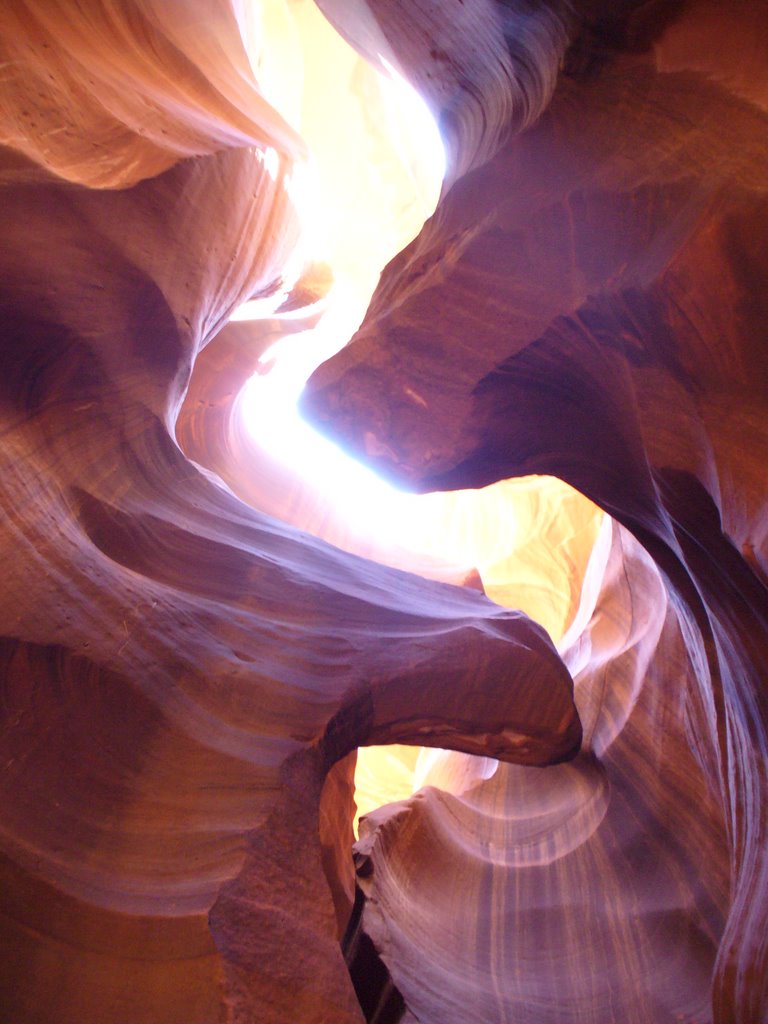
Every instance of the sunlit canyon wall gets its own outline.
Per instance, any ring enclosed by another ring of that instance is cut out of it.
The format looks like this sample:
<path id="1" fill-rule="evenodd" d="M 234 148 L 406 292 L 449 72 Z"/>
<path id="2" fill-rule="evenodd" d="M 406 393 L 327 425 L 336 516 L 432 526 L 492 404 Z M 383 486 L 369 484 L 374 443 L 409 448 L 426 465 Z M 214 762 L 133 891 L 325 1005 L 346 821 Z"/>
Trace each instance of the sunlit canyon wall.
<path id="1" fill-rule="evenodd" d="M 310 2 L 11 0 L 0 8 L 1 437 L 0 1010 L 1 1024 L 350 1024 L 364 1021 L 500 1024 L 759 1024 L 768 1020 L 767 531 L 768 11 L 764 3 L 477 0 L 321 0 L 320 9 L 353 49 L 344 49 Z M 310 344 L 323 311 L 355 326 L 376 287 L 353 341 L 314 372 L 302 403 L 308 416 L 389 477 L 420 491 L 486 490 L 425 506 L 448 551 L 352 528 L 328 497 L 271 457 L 244 427 L 246 381 Z M 437 208 L 418 181 L 404 206 L 393 183 L 420 173 L 391 154 L 374 66 L 402 74 L 424 97 L 441 129 L 448 165 Z M 379 745 L 387 777 L 358 781 L 388 800 L 395 775 L 401 797 L 364 817 L 353 853 L 355 750 Z M 305 245 L 312 205 L 347 211 L 349 234 L 333 227 L 324 252 Z M 324 193 L 300 186 L 308 150 L 314 154 Z M 356 186 L 367 173 L 383 187 L 372 204 Z M 250 299 L 253 319 L 227 322 Z M 342 281 L 351 306 L 332 306 Z"/>

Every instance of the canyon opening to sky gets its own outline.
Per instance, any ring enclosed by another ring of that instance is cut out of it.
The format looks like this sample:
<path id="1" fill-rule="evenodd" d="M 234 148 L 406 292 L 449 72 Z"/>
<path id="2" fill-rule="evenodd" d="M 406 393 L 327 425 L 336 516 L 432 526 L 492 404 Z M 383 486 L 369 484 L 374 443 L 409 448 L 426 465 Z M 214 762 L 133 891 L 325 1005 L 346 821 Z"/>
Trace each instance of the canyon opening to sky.
<path id="1" fill-rule="evenodd" d="M 0 759 L 0 1024 L 751 1024 L 768 1024 L 768 126 L 768 2 L 706 0 L 9 0 L 0 11 Z"/>
<path id="2" fill-rule="evenodd" d="M 300 234 L 276 294 L 243 304 L 231 317 L 235 322 L 269 319 L 289 327 L 260 357 L 258 367 L 238 398 L 238 412 L 254 444 L 252 473 L 259 479 L 259 458 L 279 461 L 307 506 L 325 502 L 328 516 L 299 524 L 351 551 L 433 578 L 479 586 L 497 603 L 526 611 L 559 644 L 575 616 L 581 582 L 603 514 L 560 481 L 541 478 L 503 482 L 481 489 L 415 495 L 393 485 L 328 439 L 300 414 L 298 401 L 310 374 L 347 344 L 361 323 L 382 267 L 410 243 L 437 206 L 446 171 L 446 156 L 438 127 L 422 98 L 382 56 L 378 66 L 364 62 L 312 5 L 302 5 L 289 21 L 264 20 L 262 46 L 266 54 L 304 45 L 313 56 L 293 54 L 293 64 L 303 67 L 303 95 L 297 96 L 297 83 L 265 85 L 265 95 L 303 137 L 320 141 L 305 163 L 294 168 L 286 186 L 298 209 Z M 361 747 L 357 753 L 355 832 L 359 817 L 381 805 L 407 797 L 428 782 L 439 783 L 439 766 L 458 759 L 450 752 L 390 745 Z M 327 292 L 307 308 L 277 312 L 304 269 L 314 263 L 327 267 Z M 277 177 L 278 154 L 271 148 L 263 158 L 271 176 Z M 486 778 L 494 763 L 486 758 L 476 771 Z M 317 106 L 317 95 L 332 94 L 334 103 Z M 327 140 L 328 118 L 333 120 L 333 139 Z M 334 183 L 327 195 L 323 183 Z M 329 519 L 341 532 L 329 530 Z"/>

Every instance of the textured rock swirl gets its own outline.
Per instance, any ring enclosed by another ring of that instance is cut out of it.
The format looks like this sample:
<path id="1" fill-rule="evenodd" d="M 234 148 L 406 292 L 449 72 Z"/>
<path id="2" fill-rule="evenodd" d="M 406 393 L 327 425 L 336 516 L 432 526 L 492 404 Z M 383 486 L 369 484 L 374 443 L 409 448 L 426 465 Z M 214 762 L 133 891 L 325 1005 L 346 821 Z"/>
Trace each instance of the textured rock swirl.
<path id="1" fill-rule="evenodd" d="M 241 301 L 276 294 L 299 231 L 294 160 L 304 143 L 265 99 L 271 73 L 297 74 L 290 44 L 267 52 L 253 11 L 231 3 L 13 0 L 0 11 L 0 327 L 0 790 L 0 1023 L 5 1024 L 359 1024 L 363 1018 L 339 946 L 355 892 L 350 850 L 355 748 L 372 743 L 427 745 L 414 767 L 426 789 L 368 817 L 357 853 L 364 922 L 403 997 L 407 1024 L 761 1022 L 768 1019 L 768 710 L 765 295 L 768 161 L 763 4 L 449 2 L 321 3 L 344 34 L 374 62 L 384 59 L 413 79 L 439 117 L 449 149 L 449 188 L 423 233 L 387 267 L 357 340 L 316 374 L 308 403 L 318 418 L 388 472 L 422 489 L 474 487 L 516 476 L 550 474 L 571 483 L 615 518 L 578 511 L 575 530 L 551 526 L 550 504 L 529 502 L 558 548 L 540 603 L 558 650 L 541 626 L 474 593 L 373 564 L 269 517 L 253 503 L 303 523 L 273 474 L 260 497 L 238 474 L 237 396 L 274 327 L 220 329 Z M 509 566 L 498 559 L 497 596 L 513 601 Z M 309 274 L 290 299 L 323 292 Z M 562 577 L 586 563 L 585 583 Z M 591 557 L 580 539 L 600 532 Z"/>
<path id="2" fill-rule="evenodd" d="M 34 136 L 0 156 L 0 1018 L 4 1024 L 211 1024 L 213 1021 L 358 1021 L 362 1019 L 337 941 L 350 909 L 350 753 L 359 745 L 379 741 L 451 746 L 524 763 L 552 763 L 576 754 L 581 736 L 571 677 L 542 628 L 469 589 L 451 588 L 366 562 L 269 518 L 234 496 L 217 475 L 180 451 L 173 429 L 196 356 L 240 302 L 275 288 L 298 231 L 286 184 L 291 166 L 282 158 L 276 168 L 252 148 L 219 148 L 214 125 L 207 140 L 216 152 L 174 164 L 155 176 L 151 160 L 135 176 L 145 179 L 119 190 L 83 186 L 134 181 L 132 146 L 115 143 L 115 178 L 93 178 L 81 171 L 79 147 L 72 143 L 72 163 L 36 149 Z M 83 67 L 104 43 L 100 18 L 114 22 L 129 8 L 92 5 L 93 31 Z M 140 46 L 155 75 L 172 73 L 152 34 Z M 47 60 L 67 64 L 71 34 L 88 29 L 72 15 L 72 31 Z M 143 32 L 150 8 L 137 5 L 130 29 Z M 83 138 L 99 139 L 84 103 Z M 23 4 L 3 13 L 6 20 L 28 9 Z"/>
<path id="3" fill-rule="evenodd" d="M 575 762 L 546 770 L 502 765 L 489 777 L 469 779 L 441 770 L 426 778 L 427 786 L 409 801 L 384 808 L 363 819 L 358 850 L 359 881 L 368 898 L 364 921 L 402 994 L 418 1021 L 456 1020 L 465 1012 L 472 1021 L 570 1022 L 619 1020 L 635 1023 L 710 1019 L 709 984 L 728 909 L 729 863 L 722 810 L 688 736 L 692 721 L 705 728 L 695 677 L 689 669 L 674 610 L 665 600 L 662 580 L 636 542 L 615 526 L 600 598 L 578 644 L 590 653 L 570 651 L 576 673 L 576 697 L 585 725 L 585 749 Z M 674 687 L 668 684 L 671 666 L 677 669 Z"/>
<path id="4" fill-rule="evenodd" d="M 262 410 L 255 408 L 261 396 L 267 397 L 271 378 L 262 361 L 265 351 L 276 345 L 284 345 L 284 359 L 290 359 L 290 345 L 314 346 L 317 342 L 305 329 L 319 318 L 316 310 L 306 316 L 228 323 L 197 359 L 184 403 L 175 426 L 176 438 L 187 455 L 202 466 L 215 466 L 218 475 L 248 504 L 355 554 L 425 576 L 450 582 L 464 582 L 474 569 L 486 594 L 500 605 L 520 609 L 545 628 L 556 643 L 573 620 L 579 602 L 585 567 L 603 515 L 593 504 L 559 481 L 542 477 L 504 481 L 483 490 L 420 495 L 401 495 L 395 505 L 392 494 L 379 487 L 395 521 L 387 531 L 386 511 L 377 517 L 374 501 L 354 493 L 345 478 L 339 486 L 315 473 L 302 475 L 301 466 L 275 452 L 261 432 L 255 434 L 249 421 Z M 261 388 L 255 393 L 241 382 L 253 372 Z"/>
<path id="5" fill-rule="evenodd" d="M 95 187 L 122 187 L 167 170 L 182 157 L 206 154 L 231 146 L 271 145 L 289 157 L 305 152 L 300 137 L 264 98 L 253 74 L 264 58 L 259 9 L 218 0 L 205 4 L 190 0 L 165 4 L 144 0 L 121 3 L 108 0 L 85 4 L 80 10 L 46 0 L 12 0 L 0 10 L 0 141 L 64 178 Z"/>
<path id="6" fill-rule="evenodd" d="M 541 859 L 534 867 L 514 858 L 520 786 L 515 770 L 484 782 L 458 800 L 432 791 L 373 823 L 364 885 L 373 896 L 364 918 L 414 1016 L 423 1023 L 457 1019 L 464 986 L 477 1021 L 715 1020 L 719 1024 L 768 1020 L 768 777 L 766 518 L 765 258 L 768 118 L 764 104 L 765 60 L 745 38 L 763 27 L 762 5 L 728 11 L 691 3 L 684 16 L 650 33 L 645 49 L 621 53 L 621 41 L 571 54 L 550 105 L 535 126 L 454 184 L 419 237 L 386 269 L 363 326 L 349 347 L 314 374 L 306 407 L 334 433 L 392 475 L 422 489 L 477 486 L 519 474 L 552 473 L 584 492 L 634 534 L 659 567 L 651 601 L 637 575 L 638 552 L 624 549 L 625 601 L 640 633 L 650 629 L 633 684 L 621 677 L 627 654 L 607 660 L 584 647 L 576 687 L 595 714 L 606 699 L 617 706 L 590 739 L 589 712 L 580 704 L 591 759 L 557 771 L 572 790 L 573 823 L 558 834 L 545 783 L 527 782 L 524 802 L 553 841 L 524 840 Z M 596 824 L 601 786 L 609 787 L 605 814 Z M 429 930 L 436 944 L 415 945 Z M 589 629 L 608 626 L 602 612 Z"/>
<path id="7" fill-rule="evenodd" d="M 534 8 L 527 0 L 448 0 L 438 13 L 432 4 L 414 0 L 319 0 L 318 6 L 349 40 L 373 63 L 385 59 L 401 68 L 429 104 L 440 126 L 449 157 L 449 178 L 489 158 L 511 130 L 520 130 L 535 121 L 549 101 L 556 82 L 559 65 L 567 45 L 574 14 L 569 3 L 558 0 L 546 0 Z"/>

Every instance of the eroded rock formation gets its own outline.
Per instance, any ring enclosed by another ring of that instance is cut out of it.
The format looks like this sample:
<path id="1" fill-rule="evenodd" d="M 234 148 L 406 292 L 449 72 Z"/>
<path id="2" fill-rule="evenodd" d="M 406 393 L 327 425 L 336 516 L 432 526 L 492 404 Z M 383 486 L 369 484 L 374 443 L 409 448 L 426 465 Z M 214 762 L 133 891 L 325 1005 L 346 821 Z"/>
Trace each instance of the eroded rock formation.
<path id="1" fill-rule="evenodd" d="M 582 1016 L 587 990 L 600 1001 L 587 967 L 562 980 L 569 921 L 582 920 L 571 951 L 594 965 L 607 942 L 617 952 L 625 941 L 602 920 L 595 946 L 590 948 L 578 878 L 603 873 L 586 867 L 587 843 L 536 884 L 530 871 L 514 880 L 508 929 L 487 957 L 485 970 L 505 976 L 480 1019 L 560 1020 L 605 1019 L 610 1001 L 618 999 L 622 1020 L 690 1019 L 763 1020 L 766 1012 L 766 724 L 765 459 L 766 429 L 763 279 L 768 125 L 759 82 L 731 67 L 732 49 L 717 50 L 713 35 L 744 34 L 743 18 L 751 19 L 754 38 L 766 38 L 763 6 L 717 13 L 704 5 L 707 30 L 687 47 L 680 40 L 697 23 L 695 7 L 640 52 L 603 54 L 601 66 L 562 75 L 552 101 L 535 126 L 455 184 L 417 240 L 387 268 L 364 325 L 351 346 L 315 374 L 309 403 L 338 433 L 388 470 L 426 488 L 474 486 L 521 473 L 552 473 L 591 497 L 642 541 L 661 572 L 669 608 L 634 711 L 601 764 L 617 763 L 605 842 L 629 768 L 617 766 L 647 701 L 679 701 L 663 733 L 683 736 L 726 823 L 717 841 L 727 853 L 731 890 L 726 904 L 700 894 L 723 918 L 718 926 L 693 893 L 660 895 L 659 879 L 646 879 L 623 912 L 619 884 L 605 883 L 602 908 L 634 931 L 636 952 L 654 947 L 641 938 L 646 916 L 678 952 L 681 938 L 671 926 L 685 906 L 692 951 L 712 942 L 713 1011 L 681 995 L 692 970 L 677 967 L 670 978 L 651 959 L 628 970 L 633 980 L 621 998 L 619 981 L 605 986 L 605 1005 Z M 386 937 L 379 909 L 399 891 L 389 872 L 398 855 L 395 851 L 369 883 L 379 900 L 373 926 L 416 1018 L 434 1020 L 451 1011 L 452 987 L 444 982 L 428 996 L 408 948 Z M 628 846 L 642 862 L 662 858 L 645 845 L 661 833 L 680 838 L 680 810 L 656 808 Z M 648 808 L 649 780 L 638 772 L 627 794 L 627 814 L 637 827 L 637 806 Z M 677 869 L 701 887 L 714 860 L 685 843 L 697 864 Z M 654 688 L 654 679 L 675 632 L 680 649 Z M 532 911 L 545 903 L 548 934 L 543 935 Z M 551 954 L 538 970 L 529 958 L 543 945 Z M 408 825 L 383 826 L 382 846 Z M 744 66 L 754 66 L 757 52 L 745 44 Z M 520 931 L 539 939 L 521 948 Z M 455 968 L 449 951 L 440 968 Z M 419 975 L 417 996 L 408 975 Z"/>
<path id="2" fill-rule="evenodd" d="M 768 146 L 764 4 L 596 3 L 323 1 L 319 6 L 364 56 L 399 68 L 425 95 L 442 127 L 450 162 L 438 211 L 384 272 L 359 333 L 311 380 L 306 406 L 332 433 L 417 489 L 471 488 L 530 474 L 560 477 L 612 517 L 580 504 L 564 527 L 553 525 L 553 501 L 528 497 L 530 524 L 559 550 L 545 570 L 528 538 L 483 579 L 489 593 L 548 616 L 546 628 L 466 587 L 450 586 L 359 557 L 380 552 L 323 525 L 334 546 L 308 534 L 310 496 L 274 466 L 246 479 L 251 449 L 238 428 L 238 396 L 268 344 L 295 331 L 276 316 L 259 325 L 224 324 L 242 301 L 280 293 L 300 229 L 294 171 L 305 145 L 257 84 L 269 80 L 268 32 L 240 5 L 94 1 L 84 7 L 15 0 L 0 15 L 3 54 L 0 287 L 2 432 L 0 822 L 0 1020 L 5 1024 L 211 1024 L 215 1022 L 359 1022 L 364 1019 L 339 947 L 353 901 L 354 750 L 366 744 L 419 744 L 417 794 L 366 816 L 355 853 L 365 929 L 397 986 L 407 1022 L 750 1023 L 768 1020 L 768 799 L 765 680 L 768 663 L 765 304 Z M 307 37 L 306 2 L 263 5 L 290 56 L 291 15 Z M 281 302 L 284 310 L 322 298 L 329 280 L 316 263 Z M 441 576 L 398 552 L 390 562 Z"/>

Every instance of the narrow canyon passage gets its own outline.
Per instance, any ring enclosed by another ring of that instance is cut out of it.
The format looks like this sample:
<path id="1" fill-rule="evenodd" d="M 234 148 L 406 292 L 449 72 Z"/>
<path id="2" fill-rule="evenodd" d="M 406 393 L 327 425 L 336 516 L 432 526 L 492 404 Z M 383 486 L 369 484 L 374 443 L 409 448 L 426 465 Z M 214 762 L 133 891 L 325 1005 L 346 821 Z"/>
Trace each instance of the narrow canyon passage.
<path id="1" fill-rule="evenodd" d="M 0 325 L 0 548 L 5 580 L 0 592 L 0 1024 L 344 1024 L 401 1019 L 409 1024 L 757 1024 L 768 1021 L 768 573 L 767 460 L 768 4 L 567 0 L 206 0 L 88 0 L 87 5 L 13 0 L 0 10 Z M 381 974 L 362 1008 L 341 950 L 357 891 L 356 927 Z"/>

